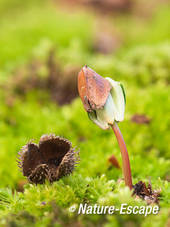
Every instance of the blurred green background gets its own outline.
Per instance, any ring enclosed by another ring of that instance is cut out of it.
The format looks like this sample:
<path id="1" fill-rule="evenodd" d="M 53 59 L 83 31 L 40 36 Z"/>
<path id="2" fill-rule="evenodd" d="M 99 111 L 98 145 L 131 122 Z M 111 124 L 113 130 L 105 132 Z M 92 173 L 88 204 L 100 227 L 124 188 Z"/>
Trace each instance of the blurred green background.
<path id="1" fill-rule="evenodd" d="M 168 226 L 168 221 L 170 197 L 170 145 L 169 140 L 170 118 L 170 22 L 170 5 L 168 0 L 72 0 L 33 0 L 26 1 L 16 0 L 0 0 L 0 226 L 71 226 L 147 226 Z M 125 88 L 127 99 L 125 119 L 119 126 L 124 136 L 130 156 L 133 180 L 134 184 L 141 180 L 146 182 L 150 180 L 154 189 L 161 189 L 160 208 L 159 214 L 146 217 L 134 215 L 101 215 L 77 216 L 69 213 L 68 208 L 72 205 L 82 203 L 113 205 L 120 206 L 121 203 L 135 204 L 140 205 L 146 203 L 139 199 L 135 200 L 131 197 L 131 193 L 121 180 L 122 176 L 122 170 L 109 165 L 108 159 L 113 153 L 121 165 L 121 157 L 117 142 L 111 130 L 103 131 L 91 122 L 87 117 L 77 93 L 77 73 L 86 64 L 103 76 L 108 76 L 123 83 Z M 80 149 L 80 156 L 81 160 L 73 175 L 66 177 L 51 185 L 47 183 L 43 185 L 29 185 L 18 168 L 16 162 L 17 154 L 21 147 L 33 139 L 38 142 L 41 135 L 51 133 L 65 137 Z"/>

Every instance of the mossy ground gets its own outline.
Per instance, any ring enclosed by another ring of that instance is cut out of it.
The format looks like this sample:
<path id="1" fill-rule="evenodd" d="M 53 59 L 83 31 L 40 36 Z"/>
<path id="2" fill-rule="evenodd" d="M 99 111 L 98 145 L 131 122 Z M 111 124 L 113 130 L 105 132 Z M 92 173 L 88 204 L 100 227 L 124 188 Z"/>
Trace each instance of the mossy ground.
<path id="1" fill-rule="evenodd" d="M 77 206 L 81 203 L 108 205 L 114 205 L 120 207 L 121 203 L 127 203 L 131 205 L 147 204 L 141 200 L 134 200 L 129 190 L 120 179 L 122 175 L 121 169 L 109 168 L 108 159 L 113 153 L 121 164 L 120 150 L 112 130 L 103 131 L 89 120 L 78 97 L 70 105 L 60 106 L 51 101 L 48 92 L 35 89 L 24 95 L 17 96 L 9 103 L 11 92 L 1 88 L 0 93 L 0 206 L 0 226 L 7 226 L 123 226 L 164 227 L 168 221 L 170 197 L 169 177 L 170 155 L 169 131 L 170 125 L 170 100 L 169 96 L 170 70 L 170 36 L 169 32 L 170 14 L 170 6 L 160 7 L 149 22 L 144 20 L 138 21 L 132 16 L 119 16 L 115 22 L 125 40 L 124 44 L 116 54 L 104 55 L 94 52 L 92 47 L 93 29 L 95 22 L 95 16 L 91 14 L 87 15 L 82 10 L 71 14 L 61 11 L 52 4 L 45 1 L 31 1 L 27 4 L 16 0 L 12 2 L 3 0 L 0 4 L 0 56 L 0 79 L 1 85 L 7 84 L 15 69 L 25 65 L 33 58 L 43 61 L 46 57 L 50 48 L 56 48 L 56 58 L 60 63 L 62 68 L 73 66 L 81 68 L 85 63 L 104 76 L 110 76 L 124 84 L 127 99 L 125 120 L 119 125 L 127 145 L 130 157 L 134 185 L 140 180 L 147 182 L 150 180 L 154 189 L 161 189 L 160 206 L 160 211 L 158 215 L 151 215 L 147 217 L 136 215 L 82 215 L 70 214 L 69 207 L 73 205 Z M 63 136 L 69 140 L 80 149 L 80 162 L 73 174 L 58 181 L 51 185 L 47 182 L 43 185 L 24 184 L 24 192 L 18 192 L 19 185 L 24 178 L 17 168 L 16 156 L 21 147 L 33 138 L 37 142 L 42 135 L 51 133 Z M 134 114 L 144 114 L 151 120 L 149 124 L 138 124 L 130 120 Z M 44 69 L 42 75 L 46 75 L 46 69 Z M 142 25 L 142 30 L 138 29 Z"/>

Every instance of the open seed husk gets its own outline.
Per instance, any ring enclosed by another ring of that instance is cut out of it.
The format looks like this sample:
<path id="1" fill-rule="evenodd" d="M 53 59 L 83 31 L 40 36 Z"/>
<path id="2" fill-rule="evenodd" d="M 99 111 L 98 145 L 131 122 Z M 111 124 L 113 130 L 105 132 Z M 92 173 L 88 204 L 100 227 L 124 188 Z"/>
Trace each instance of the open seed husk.
<path id="1" fill-rule="evenodd" d="M 39 144 L 34 144 L 36 143 L 31 142 L 22 147 L 21 152 L 20 150 L 19 155 L 18 166 L 21 168 L 23 175 L 27 177 L 30 183 L 41 184 L 45 183 L 45 180 L 47 180 L 51 183 L 58 180 L 63 177 L 72 173 L 76 165 L 79 161 L 79 152 L 74 149 L 70 141 L 66 139 L 52 134 L 53 135 L 43 135 L 40 139 Z"/>

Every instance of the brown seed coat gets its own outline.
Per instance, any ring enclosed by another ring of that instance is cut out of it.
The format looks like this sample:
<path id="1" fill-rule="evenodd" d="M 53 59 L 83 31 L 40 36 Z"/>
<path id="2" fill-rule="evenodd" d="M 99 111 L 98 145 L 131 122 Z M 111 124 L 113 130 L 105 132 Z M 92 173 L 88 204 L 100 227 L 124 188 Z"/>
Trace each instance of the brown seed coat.
<path id="1" fill-rule="evenodd" d="M 98 109 L 103 108 L 105 104 L 109 94 L 111 87 L 108 81 L 94 71 L 90 68 L 86 66 L 84 66 L 81 70 L 78 75 L 78 89 L 80 97 L 83 103 L 84 107 L 87 112 L 91 112 L 94 110 Z"/>

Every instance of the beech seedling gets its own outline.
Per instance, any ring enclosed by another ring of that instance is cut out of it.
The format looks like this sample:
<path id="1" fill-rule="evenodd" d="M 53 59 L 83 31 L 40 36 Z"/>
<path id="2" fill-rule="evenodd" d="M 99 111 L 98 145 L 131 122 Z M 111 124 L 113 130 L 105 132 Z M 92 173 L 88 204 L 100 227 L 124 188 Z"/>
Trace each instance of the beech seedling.
<path id="1" fill-rule="evenodd" d="M 78 91 L 81 99 L 83 103 L 84 107 L 88 114 L 90 119 L 101 128 L 105 130 L 106 129 L 112 128 L 114 132 L 118 142 L 121 151 L 122 159 L 123 172 L 125 183 L 132 190 L 132 181 L 130 164 L 128 152 L 122 135 L 117 123 L 124 120 L 124 116 L 126 100 L 124 88 L 120 82 L 115 81 L 108 77 L 104 78 L 98 74 L 90 68 L 85 65 L 81 70 L 78 75 Z"/>

